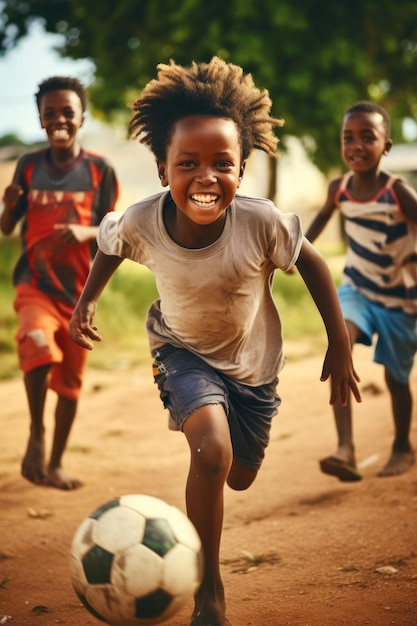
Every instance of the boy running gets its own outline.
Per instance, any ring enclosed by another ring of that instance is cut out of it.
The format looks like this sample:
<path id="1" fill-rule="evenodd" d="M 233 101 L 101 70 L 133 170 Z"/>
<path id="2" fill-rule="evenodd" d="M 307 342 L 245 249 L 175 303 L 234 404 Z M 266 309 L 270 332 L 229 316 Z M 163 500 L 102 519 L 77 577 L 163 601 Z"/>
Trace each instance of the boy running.
<path id="1" fill-rule="evenodd" d="M 118 184 L 113 169 L 104 158 L 82 149 L 78 139 L 78 132 L 84 121 L 87 99 L 85 88 L 77 79 L 66 77 L 52 77 L 40 83 L 36 98 L 41 126 L 46 132 L 50 147 L 22 156 L 18 162 L 12 182 L 3 193 L 4 208 L 0 219 L 0 230 L 5 235 L 10 235 L 21 220 L 21 255 L 14 271 L 13 280 L 16 290 L 14 306 L 18 317 L 17 339 L 19 363 L 23 373 L 31 420 L 29 440 L 22 464 L 22 475 L 31 482 L 68 490 L 77 488 L 82 484 L 78 479 L 67 475 L 62 468 L 62 458 L 76 413 L 87 354 L 70 339 L 68 323 L 87 276 L 92 257 L 96 249 L 95 239 L 100 221 L 107 212 L 114 209 L 118 194 Z M 56 392 L 55 429 L 49 463 L 45 465 L 44 410 L 48 386 Z"/>
<path id="2" fill-rule="evenodd" d="M 280 319 L 270 291 L 275 269 L 286 271 L 296 264 L 314 299 L 326 325 L 329 341 L 321 378 L 331 380 L 330 402 L 346 403 L 349 389 L 360 399 L 350 352 L 349 340 L 330 273 L 323 259 L 303 236 L 298 216 L 282 213 L 268 200 L 237 195 L 248 157 L 256 147 L 274 156 L 278 144 L 272 128 L 283 123 L 270 116 L 271 101 L 267 92 L 256 88 L 251 77 L 239 67 L 215 57 L 208 63 L 194 63 L 189 67 L 160 64 L 158 78 L 149 83 L 134 104 L 130 125 L 131 134 L 150 147 L 155 156 L 160 182 L 167 190 L 132 205 L 123 215 L 105 217 L 98 234 L 99 251 L 71 321 L 71 336 L 81 346 L 92 350 L 92 341 L 101 341 L 93 320 L 100 293 L 125 257 L 146 265 L 154 273 L 160 297 L 149 309 L 147 325 L 155 379 L 172 427 L 183 432 L 189 444 L 191 458 L 186 488 L 187 513 L 201 536 L 205 559 L 203 582 L 197 594 L 190 626 L 229 626 L 219 563 L 219 551 L 223 520 L 223 490 L 226 482 L 233 490 L 246 490 L 255 480 L 268 444 L 271 422 L 280 402 L 276 390 L 279 372 L 284 363 Z"/>
<path id="3" fill-rule="evenodd" d="M 373 102 L 361 101 L 350 107 L 343 117 L 341 133 L 342 158 L 351 171 L 330 183 L 326 202 L 308 229 L 306 236 L 312 243 L 322 231 L 335 210 L 340 210 L 343 216 L 348 245 L 348 251 L 339 298 L 348 329 L 351 344 L 360 343 L 370 346 L 376 335 L 374 360 L 384 366 L 385 380 L 390 394 L 394 423 L 394 439 L 390 457 L 379 473 L 380 476 L 391 476 L 403 473 L 414 463 L 414 453 L 410 440 L 412 401 L 409 379 L 417 346 L 417 193 L 408 182 L 380 169 L 381 157 L 388 153 L 392 145 L 389 116 L 385 109 Z M 349 400 L 345 406 L 335 403 L 333 407 L 338 437 L 338 447 L 335 453 L 319 461 L 322 471 L 345 481 L 356 481 L 362 478 L 357 469 L 352 428 L 351 404 Z"/>

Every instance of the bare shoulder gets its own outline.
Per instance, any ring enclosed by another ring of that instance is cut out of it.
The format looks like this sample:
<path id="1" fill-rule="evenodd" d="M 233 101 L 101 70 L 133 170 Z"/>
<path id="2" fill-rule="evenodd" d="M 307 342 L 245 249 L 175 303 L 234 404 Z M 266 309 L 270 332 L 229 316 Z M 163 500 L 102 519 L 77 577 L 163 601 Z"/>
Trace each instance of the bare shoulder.
<path id="1" fill-rule="evenodd" d="M 327 196 L 323 209 L 325 212 L 332 211 L 336 208 L 336 196 L 341 184 L 343 177 L 339 177 L 334 179 L 330 182 L 328 186 Z"/>
<path id="2" fill-rule="evenodd" d="M 398 196 L 400 194 L 410 195 L 417 198 L 417 192 L 415 188 L 411 184 L 408 180 L 402 177 L 396 177 L 393 187 Z"/>
<path id="3" fill-rule="evenodd" d="M 328 190 L 328 194 L 333 196 L 334 198 L 338 190 L 342 181 L 343 177 L 339 177 L 334 179 L 329 183 Z"/>
<path id="4" fill-rule="evenodd" d="M 417 223 L 417 191 L 405 178 L 397 178 L 393 184 L 393 188 L 398 199 L 399 204 L 402 211 L 408 218 Z"/>

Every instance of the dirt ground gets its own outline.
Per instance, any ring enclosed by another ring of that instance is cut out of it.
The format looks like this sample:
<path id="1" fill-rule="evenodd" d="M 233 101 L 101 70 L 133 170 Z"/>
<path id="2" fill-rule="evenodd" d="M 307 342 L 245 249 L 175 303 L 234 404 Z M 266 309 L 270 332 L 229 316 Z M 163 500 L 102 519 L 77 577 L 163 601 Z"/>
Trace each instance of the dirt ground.
<path id="1" fill-rule="evenodd" d="M 229 618 L 234 626 L 389 626 L 415 626 L 417 622 L 417 467 L 399 477 L 379 478 L 376 473 L 388 457 L 392 436 L 389 400 L 384 388 L 381 368 L 371 363 L 371 350 L 356 348 L 355 363 L 362 380 L 363 403 L 355 408 L 355 434 L 359 462 L 364 478 L 360 483 L 344 483 L 320 473 L 317 461 L 335 448 L 335 437 L 327 384 L 320 383 L 321 357 L 289 361 L 280 378 L 281 411 L 275 421 L 265 463 L 254 486 L 246 492 L 234 493 L 227 489 L 222 554 L 222 569 L 227 593 Z M 147 367 L 124 371 L 88 370 L 78 416 L 65 459 L 65 468 L 86 482 L 83 488 L 74 492 L 61 492 L 50 488 L 34 486 L 20 477 L 20 462 L 28 431 L 26 403 L 21 380 L 0 383 L 1 428 L 0 453 L 0 622 L 23 626 L 93 626 L 100 623 L 83 608 L 72 589 L 69 573 L 69 548 L 73 534 L 83 518 L 102 503 L 122 493 L 145 493 L 161 497 L 184 510 L 184 487 L 189 457 L 184 436 L 167 430 L 166 417 Z M 188 626 L 191 605 L 166 623 L 170 626 Z M 48 435 L 50 431 L 53 395 L 48 400 Z M 412 439 L 417 446 L 417 421 L 414 416 Z M 416 389 L 417 371 L 412 377 Z"/>

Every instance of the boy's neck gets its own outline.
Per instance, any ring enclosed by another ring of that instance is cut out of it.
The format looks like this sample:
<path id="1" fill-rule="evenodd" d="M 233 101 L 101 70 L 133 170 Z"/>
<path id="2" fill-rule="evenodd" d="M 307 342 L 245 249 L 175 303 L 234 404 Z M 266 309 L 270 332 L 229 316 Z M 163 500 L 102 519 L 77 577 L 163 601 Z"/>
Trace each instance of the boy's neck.
<path id="1" fill-rule="evenodd" d="M 378 169 L 366 172 L 354 172 L 349 182 L 348 187 L 350 192 L 354 197 L 355 199 L 363 201 L 373 198 L 377 192 L 385 186 L 388 177 L 386 173 Z"/>
<path id="2" fill-rule="evenodd" d="M 226 212 L 217 220 L 211 224 L 205 225 L 200 225 L 191 221 L 178 209 L 169 194 L 163 210 L 163 219 L 165 227 L 171 239 L 180 246 L 189 249 L 198 249 L 206 247 L 214 243 L 221 235 L 224 228 L 226 217 Z"/>
<path id="3" fill-rule="evenodd" d="M 48 152 L 50 164 L 54 167 L 59 169 L 67 167 L 70 164 L 76 159 L 77 159 L 81 151 L 81 147 L 79 144 L 75 144 L 68 149 L 59 149 L 50 147 Z"/>

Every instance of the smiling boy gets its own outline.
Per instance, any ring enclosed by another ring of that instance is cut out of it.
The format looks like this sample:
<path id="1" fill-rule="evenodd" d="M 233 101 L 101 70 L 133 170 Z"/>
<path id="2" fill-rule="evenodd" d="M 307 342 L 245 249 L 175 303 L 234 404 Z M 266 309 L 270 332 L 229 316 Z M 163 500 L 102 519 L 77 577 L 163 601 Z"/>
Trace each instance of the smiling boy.
<path id="1" fill-rule="evenodd" d="M 18 318 L 17 344 L 20 367 L 23 371 L 31 421 L 29 439 L 21 467 L 22 475 L 31 482 L 68 490 L 78 488 L 82 481 L 66 474 L 62 467 L 62 458 L 75 417 L 86 361 L 84 352 L 70 340 L 68 324 L 72 311 L 86 279 L 95 249 L 95 240 L 99 223 L 105 214 L 114 209 L 118 194 L 118 184 L 113 169 L 103 157 L 83 150 L 79 142 L 78 133 L 83 124 L 87 101 L 86 89 L 77 79 L 69 77 L 52 77 L 40 83 L 36 98 L 41 127 L 45 130 L 49 144 L 48 148 L 26 154 L 18 161 L 12 183 L 6 189 L 3 197 L 4 207 L 0 219 L 0 227 L 3 234 L 10 235 L 21 220 L 21 254 L 14 271 L 13 278 L 16 294 L 14 305 Z M 48 387 L 56 392 L 55 429 L 49 462 L 45 464 L 44 409 Z"/>
<path id="2" fill-rule="evenodd" d="M 251 77 L 239 67 L 215 57 L 208 63 L 194 64 L 187 68 L 174 64 L 159 66 L 158 79 L 151 81 L 133 104 L 132 135 L 150 147 L 155 156 L 161 185 L 170 189 L 136 203 L 119 216 L 107 216 L 99 229 L 99 250 L 71 321 L 71 336 L 81 346 L 92 350 L 92 341 L 101 341 L 93 320 L 100 293 L 124 257 L 145 265 L 154 273 L 160 297 L 150 307 L 146 322 L 153 363 L 153 373 L 172 428 L 183 432 L 190 447 L 190 465 L 186 488 L 187 511 L 201 538 L 205 557 L 203 582 L 195 598 L 191 626 L 230 626 L 219 564 L 219 553 L 223 519 L 223 494 L 225 482 L 234 490 L 246 490 L 255 480 L 269 441 L 271 422 L 280 402 L 276 390 L 279 372 L 284 364 L 280 319 L 270 289 L 275 270 L 288 271 L 295 263 L 313 296 L 327 328 L 329 343 L 321 378 L 331 378 L 331 402 L 345 402 L 350 388 L 360 400 L 350 353 L 348 337 L 329 270 L 319 254 L 303 236 L 298 216 L 281 212 L 268 200 L 237 195 L 249 155 L 258 146 L 271 155 L 276 153 L 277 139 L 271 130 L 282 123 L 269 115 L 271 103 L 267 92 L 256 88 Z"/>
<path id="3" fill-rule="evenodd" d="M 374 102 L 362 101 L 349 108 L 343 118 L 341 133 L 342 158 L 350 171 L 330 183 L 326 201 L 306 232 L 306 236 L 312 243 L 323 230 L 334 211 L 341 210 L 348 244 L 348 250 L 339 297 L 349 333 L 351 345 L 361 343 L 370 346 L 376 336 L 374 360 L 384 366 L 385 380 L 390 394 L 394 423 L 394 440 L 390 457 L 379 473 L 380 476 L 393 476 L 407 471 L 414 462 L 414 452 L 410 439 L 412 400 L 409 379 L 417 346 L 417 193 L 408 182 L 381 169 L 380 161 L 392 146 L 389 115 L 384 108 Z M 336 452 L 320 461 L 321 470 L 344 481 L 356 481 L 362 478 L 357 469 L 352 426 L 350 399 L 345 407 L 335 403 L 333 408 L 338 438 L 338 446 Z"/>

